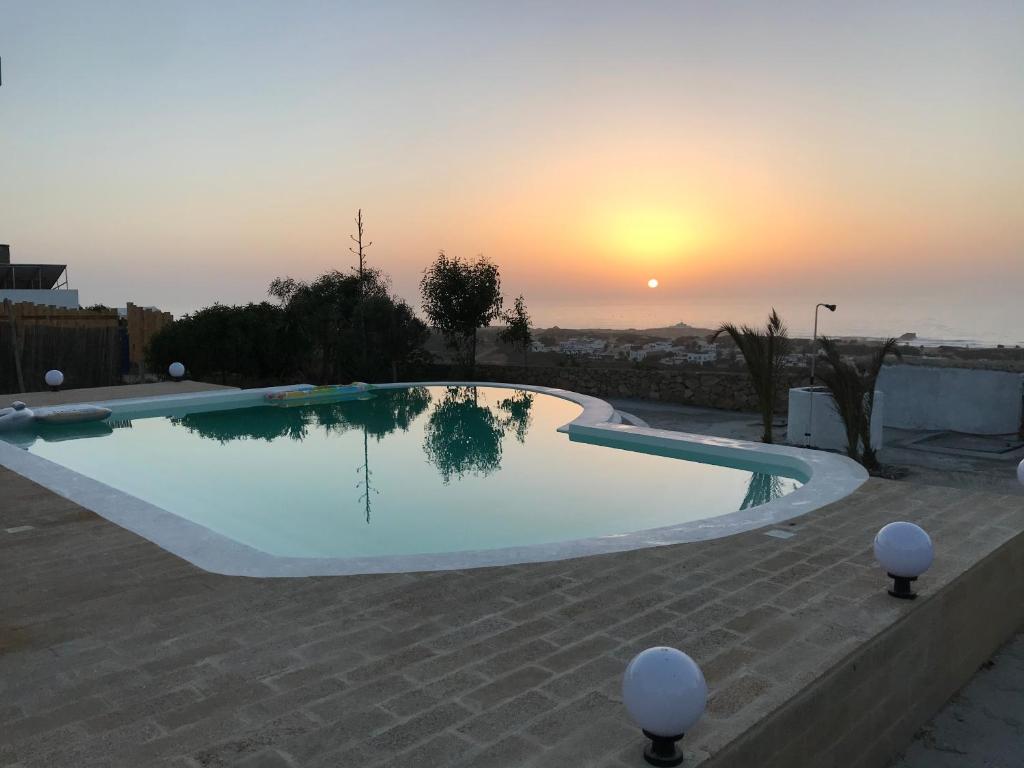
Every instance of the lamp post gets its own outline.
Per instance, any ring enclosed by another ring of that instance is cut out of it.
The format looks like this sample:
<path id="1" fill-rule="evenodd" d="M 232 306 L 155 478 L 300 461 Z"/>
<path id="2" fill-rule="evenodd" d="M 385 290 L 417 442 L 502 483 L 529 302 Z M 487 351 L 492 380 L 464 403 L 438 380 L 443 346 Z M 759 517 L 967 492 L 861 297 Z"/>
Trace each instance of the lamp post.
<path id="1" fill-rule="evenodd" d="M 815 377 L 816 345 L 818 329 L 818 315 L 820 307 L 826 307 L 830 312 L 835 312 L 837 308 L 837 304 L 818 303 L 815 308 L 813 336 L 812 341 L 812 354 L 810 380 L 810 385 L 813 387 L 815 383 Z"/>
<path id="2" fill-rule="evenodd" d="M 835 312 L 837 308 L 837 304 L 819 303 L 815 306 L 814 322 L 812 342 L 812 353 L 810 379 L 809 406 L 808 420 L 805 432 L 805 446 L 809 447 L 811 442 L 813 418 L 814 394 L 813 389 L 815 385 L 815 368 L 817 352 L 818 314 L 821 307 L 826 307 L 830 312 Z"/>

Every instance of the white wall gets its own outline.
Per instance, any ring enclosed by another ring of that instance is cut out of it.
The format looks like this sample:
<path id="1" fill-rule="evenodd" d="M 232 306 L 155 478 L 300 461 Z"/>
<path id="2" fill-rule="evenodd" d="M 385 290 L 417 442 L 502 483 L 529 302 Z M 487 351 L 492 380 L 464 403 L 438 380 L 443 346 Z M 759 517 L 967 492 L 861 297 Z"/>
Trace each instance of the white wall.
<path id="1" fill-rule="evenodd" d="M 79 305 L 78 289 L 43 290 L 33 289 L 19 289 L 17 290 L 0 290 L 0 303 L 7 298 L 15 303 L 29 303 L 73 309 L 77 309 Z"/>
<path id="2" fill-rule="evenodd" d="M 876 387 L 886 394 L 885 426 L 914 429 L 947 430 L 976 434 L 999 434 L 1016 433 L 1021 427 L 1023 374 L 1012 372 L 899 365 L 883 367 Z"/>
<path id="3" fill-rule="evenodd" d="M 828 449 L 845 452 L 848 445 L 845 426 L 836 409 L 834 401 L 826 387 L 790 388 L 788 399 L 787 442 L 793 445 Z M 876 450 L 883 448 L 883 427 L 886 405 L 884 392 L 876 389 L 871 421 L 871 445 Z"/>

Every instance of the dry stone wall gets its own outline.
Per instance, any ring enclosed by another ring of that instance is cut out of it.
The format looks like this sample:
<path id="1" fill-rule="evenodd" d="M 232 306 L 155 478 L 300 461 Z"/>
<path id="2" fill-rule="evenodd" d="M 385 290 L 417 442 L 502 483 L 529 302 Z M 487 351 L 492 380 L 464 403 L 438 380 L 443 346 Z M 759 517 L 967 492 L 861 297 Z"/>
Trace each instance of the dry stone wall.
<path id="1" fill-rule="evenodd" d="M 757 409 L 757 399 L 748 375 L 744 372 L 607 368 L 574 366 L 530 366 L 478 365 L 475 378 L 479 380 L 556 387 L 604 398 L 637 398 L 730 410 L 752 411 Z M 794 377 L 784 381 L 776 407 L 777 412 L 785 414 L 789 387 L 807 384 L 805 379 Z M 462 378 L 438 365 L 438 378 Z"/>

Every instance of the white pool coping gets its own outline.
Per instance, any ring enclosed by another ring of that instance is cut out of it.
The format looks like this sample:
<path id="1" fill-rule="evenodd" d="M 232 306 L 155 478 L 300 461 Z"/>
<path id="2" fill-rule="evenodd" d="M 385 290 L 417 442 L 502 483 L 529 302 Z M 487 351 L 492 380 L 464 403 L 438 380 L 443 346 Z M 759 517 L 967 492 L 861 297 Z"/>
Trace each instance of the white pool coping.
<path id="1" fill-rule="evenodd" d="M 274 556 L 251 547 L 103 483 L 0 440 L 0 465 L 9 469 L 131 531 L 204 570 L 220 574 L 256 577 L 292 577 L 450 570 L 549 561 L 713 539 L 783 522 L 846 497 L 867 480 L 868 474 L 858 463 L 837 454 L 786 446 L 765 444 L 623 424 L 611 404 L 597 398 L 557 388 L 503 383 L 459 381 L 430 381 L 374 385 L 375 390 L 424 386 L 474 386 L 518 389 L 561 398 L 581 405 L 584 411 L 558 431 L 583 438 L 613 440 L 617 447 L 672 449 L 702 454 L 710 460 L 766 464 L 791 470 L 807 479 L 804 485 L 791 493 L 763 505 L 707 519 L 628 533 L 518 547 L 426 554 L 341 558 L 307 558 Z M 112 420 L 120 414 L 157 415 L 185 407 L 191 412 L 260 405 L 268 393 L 312 387 L 311 385 L 240 390 L 220 390 L 96 402 L 112 410 Z"/>

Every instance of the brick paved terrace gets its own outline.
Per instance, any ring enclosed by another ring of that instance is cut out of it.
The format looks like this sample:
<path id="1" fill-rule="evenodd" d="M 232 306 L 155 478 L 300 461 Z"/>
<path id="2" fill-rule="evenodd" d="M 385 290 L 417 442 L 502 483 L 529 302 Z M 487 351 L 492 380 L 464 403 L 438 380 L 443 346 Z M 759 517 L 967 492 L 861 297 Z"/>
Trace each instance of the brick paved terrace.
<path id="1" fill-rule="evenodd" d="M 848 498 L 783 525 L 793 537 L 777 539 L 759 530 L 719 540 L 547 563 L 475 570 L 374 576 L 264 579 L 214 576 L 7 470 L 0 473 L 0 766 L 333 766 L 641 766 L 642 737 L 621 706 L 620 679 L 628 659 L 647 646 L 666 644 L 685 650 L 703 667 L 711 692 L 707 714 L 684 742 L 689 766 L 883 766 L 1019 623 L 1024 609 L 1024 504 L 1020 498 L 872 480 Z M 936 543 L 936 564 L 917 584 L 921 598 L 911 603 L 889 598 L 870 549 L 877 528 L 897 518 L 920 522 Z"/>

